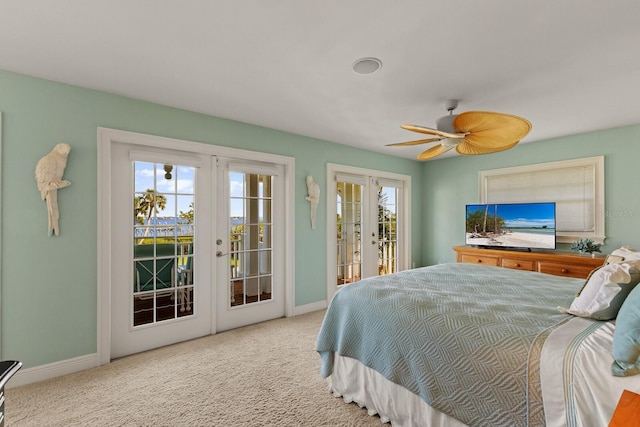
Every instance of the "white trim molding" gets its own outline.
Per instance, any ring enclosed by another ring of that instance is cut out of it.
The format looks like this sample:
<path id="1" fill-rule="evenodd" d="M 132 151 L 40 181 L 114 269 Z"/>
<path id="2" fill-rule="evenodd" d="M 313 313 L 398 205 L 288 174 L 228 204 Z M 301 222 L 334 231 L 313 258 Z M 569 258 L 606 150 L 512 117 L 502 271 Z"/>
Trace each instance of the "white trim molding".
<path id="1" fill-rule="evenodd" d="M 294 315 L 296 316 L 313 312 L 326 309 L 328 307 L 328 303 L 325 299 L 317 302 L 295 307 Z"/>
<path id="2" fill-rule="evenodd" d="M 94 353 L 86 355 L 38 366 L 19 370 L 11 379 L 7 384 L 8 389 L 46 380 L 57 377 L 97 367 L 99 364 L 98 354 Z"/>
<path id="3" fill-rule="evenodd" d="M 285 228 L 284 259 L 295 259 L 295 158 L 291 157 L 227 147 L 106 128 L 98 127 L 97 132 L 98 158 L 98 254 L 98 268 L 97 346 L 97 365 L 110 363 L 111 331 L 111 292 L 110 288 L 111 278 L 111 220 L 112 194 L 110 174 L 112 144 L 121 143 L 176 151 L 189 152 L 220 157 L 236 158 L 249 161 L 277 163 L 284 167 L 285 194 L 285 224 L 290 225 Z M 285 317 L 291 317 L 301 310 L 295 306 L 295 262 L 286 262 L 284 271 L 285 289 Z M 215 317 L 215 310 L 211 313 Z"/>

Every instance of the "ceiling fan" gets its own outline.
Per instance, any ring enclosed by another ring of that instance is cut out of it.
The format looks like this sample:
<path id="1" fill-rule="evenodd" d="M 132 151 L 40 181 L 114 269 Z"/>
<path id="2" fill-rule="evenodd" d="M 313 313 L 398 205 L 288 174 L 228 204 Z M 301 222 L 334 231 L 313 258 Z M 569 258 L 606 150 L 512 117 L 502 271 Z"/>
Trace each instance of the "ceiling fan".
<path id="1" fill-rule="evenodd" d="M 436 122 L 436 129 L 410 124 L 401 124 L 402 129 L 435 136 L 430 138 L 398 143 L 388 144 L 386 146 L 410 146 L 434 142 L 441 142 L 417 155 L 417 160 L 428 160 L 436 157 L 455 147 L 456 151 L 463 155 L 471 155 L 486 154 L 506 150 L 513 147 L 528 134 L 532 126 L 528 120 L 512 115 L 494 112 L 478 111 L 470 111 L 458 114 L 453 114 L 453 110 L 457 109 L 458 100 L 448 100 L 446 106 L 449 115 L 439 118 Z"/>

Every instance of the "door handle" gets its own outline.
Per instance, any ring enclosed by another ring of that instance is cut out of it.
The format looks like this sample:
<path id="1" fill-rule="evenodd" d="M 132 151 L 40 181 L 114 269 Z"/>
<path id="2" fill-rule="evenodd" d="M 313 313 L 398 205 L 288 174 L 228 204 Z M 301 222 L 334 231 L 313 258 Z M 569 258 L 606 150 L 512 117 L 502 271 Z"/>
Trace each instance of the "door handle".
<path id="1" fill-rule="evenodd" d="M 217 251 L 216 253 L 216 257 L 222 257 L 228 255 L 226 254 L 221 251 Z"/>

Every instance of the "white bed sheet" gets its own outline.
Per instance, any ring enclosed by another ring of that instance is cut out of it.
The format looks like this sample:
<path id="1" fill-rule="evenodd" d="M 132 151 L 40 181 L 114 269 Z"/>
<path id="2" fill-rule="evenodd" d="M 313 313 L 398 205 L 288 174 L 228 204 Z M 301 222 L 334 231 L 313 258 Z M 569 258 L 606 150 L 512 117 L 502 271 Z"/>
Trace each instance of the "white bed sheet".
<path id="1" fill-rule="evenodd" d="M 611 374 L 613 333 L 615 329 L 614 322 L 594 322 L 593 320 L 575 317 L 557 329 L 548 337 L 541 355 L 541 382 L 547 427 L 596 426 L 607 426 L 623 391 L 626 389 L 640 394 L 640 376 L 616 377 Z"/>
<path id="2" fill-rule="evenodd" d="M 367 367 L 355 359 L 341 356 L 336 353 L 333 372 L 327 379 L 330 388 L 336 397 L 341 397 L 348 403 L 355 402 L 361 407 L 366 407 L 370 416 L 378 414 L 383 423 L 391 422 L 393 427 L 416 427 L 420 426 L 441 427 L 465 427 L 466 425 L 455 419 L 433 408 L 417 395 L 390 381 L 374 370 Z"/>
<path id="3" fill-rule="evenodd" d="M 615 322 L 599 322 L 577 317 L 571 319 L 552 333 L 545 342 L 541 356 L 541 381 L 546 427 L 607 426 L 624 389 L 640 394 L 640 376 L 614 377 L 611 373 L 613 335 L 615 328 Z M 416 395 L 387 379 L 377 372 L 367 367 L 355 359 L 335 354 L 334 371 L 327 381 L 335 397 L 341 397 L 348 403 L 354 402 L 367 409 L 370 415 L 378 414 L 382 422 L 401 427 L 427 426 L 432 427 L 465 427 L 463 423 L 433 408 Z"/>

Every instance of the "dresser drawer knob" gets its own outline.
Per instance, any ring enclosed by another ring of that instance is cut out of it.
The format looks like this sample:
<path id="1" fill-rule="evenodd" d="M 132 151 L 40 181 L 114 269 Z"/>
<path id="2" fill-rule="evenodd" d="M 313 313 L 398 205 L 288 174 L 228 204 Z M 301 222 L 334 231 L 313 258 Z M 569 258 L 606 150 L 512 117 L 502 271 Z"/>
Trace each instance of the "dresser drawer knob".
<path id="1" fill-rule="evenodd" d="M 561 272 L 565 274 L 570 272 L 568 271 L 570 270 L 565 269 L 567 268 L 563 268 L 562 267 Z"/>

